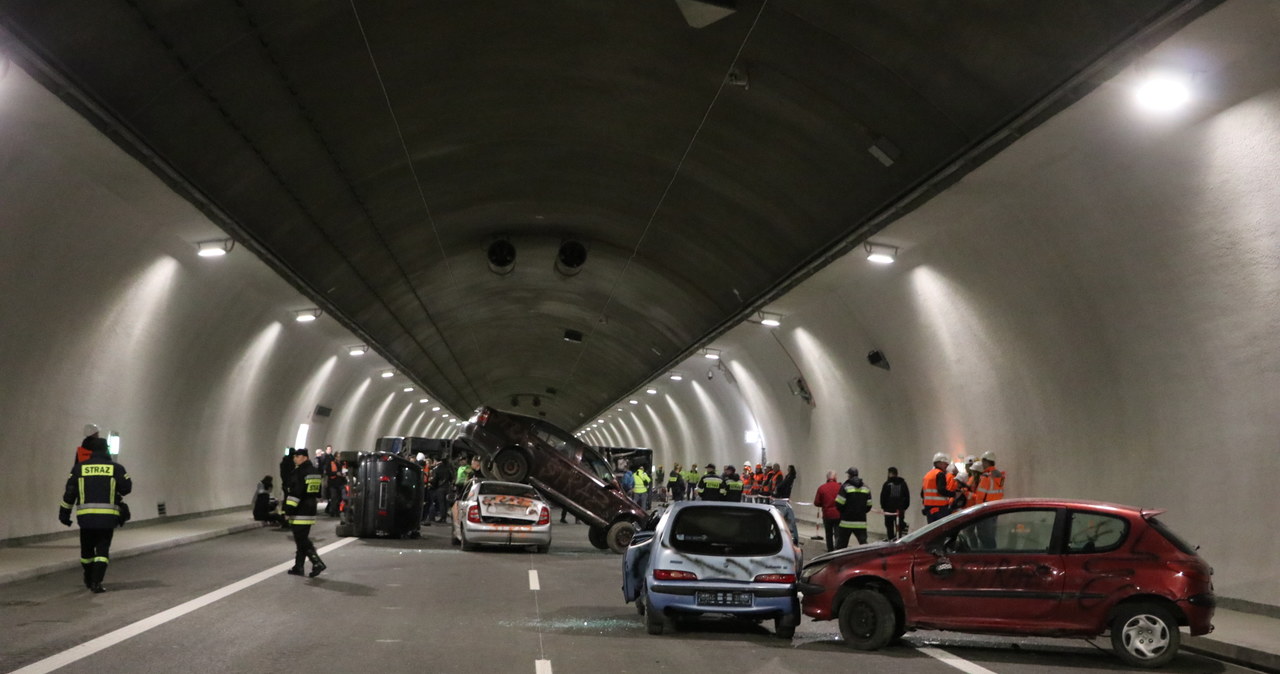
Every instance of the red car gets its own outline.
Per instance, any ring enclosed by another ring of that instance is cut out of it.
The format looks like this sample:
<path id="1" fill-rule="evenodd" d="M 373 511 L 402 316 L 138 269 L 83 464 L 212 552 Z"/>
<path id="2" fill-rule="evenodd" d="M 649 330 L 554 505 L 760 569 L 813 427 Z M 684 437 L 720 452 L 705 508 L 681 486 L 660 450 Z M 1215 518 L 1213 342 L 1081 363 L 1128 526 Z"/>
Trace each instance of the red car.
<path id="1" fill-rule="evenodd" d="M 821 555 L 805 564 L 801 580 L 824 587 L 823 592 L 803 596 L 802 612 L 816 620 L 838 619 L 843 640 L 854 649 L 871 650 L 883 647 L 912 628 L 1035 636 L 1096 636 L 1110 630 L 1113 648 L 1122 660 L 1133 666 L 1158 667 L 1172 660 L 1180 644 L 1179 626 L 1187 626 L 1193 636 L 1210 632 L 1215 603 L 1209 566 L 1196 552 L 1155 517 L 1162 512 L 1097 502 L 1050 499 L 1008 499 L 975 506 L 925 527 L 896 542 L 862 546 Z"/>

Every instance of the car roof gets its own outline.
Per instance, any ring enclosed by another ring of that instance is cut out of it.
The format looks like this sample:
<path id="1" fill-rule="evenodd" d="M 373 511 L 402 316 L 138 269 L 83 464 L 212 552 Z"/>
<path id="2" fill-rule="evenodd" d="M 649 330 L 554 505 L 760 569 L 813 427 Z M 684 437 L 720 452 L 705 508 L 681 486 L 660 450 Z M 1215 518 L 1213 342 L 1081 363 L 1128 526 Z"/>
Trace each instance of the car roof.
<path id="1" fill-rule="evenodd" d="M 1143 509 L 1138 507 L 1108 502 L 1079 499 L 1033 497 L 1024 497 L 1005 499 L 986 503 L 976 507 L 1038 506 L 1043 507 L 1065 507 L 1094 510 L 1105 510 L 1135 515 L 1156 512 L 1150 509 Z"/>
<path id="2" fill-rule="evenodd" d="M 532 491 L 537 492 L 536 488 L 528 484 L 515 482 L 508 482 L 496 480 L 483 479 L 476 481 L 481 485 L 492 485 L 516 487 L 521 487 Z"/>
<path id="3" fill-rule="evenodd" d="M 670 506 L 670 511 L 675 512 L 685 509 L 694 508 L 717 507 L 728 507 L 759 510 L 775 510 L 771 504 L 725 501 L 681 501 Z"/>

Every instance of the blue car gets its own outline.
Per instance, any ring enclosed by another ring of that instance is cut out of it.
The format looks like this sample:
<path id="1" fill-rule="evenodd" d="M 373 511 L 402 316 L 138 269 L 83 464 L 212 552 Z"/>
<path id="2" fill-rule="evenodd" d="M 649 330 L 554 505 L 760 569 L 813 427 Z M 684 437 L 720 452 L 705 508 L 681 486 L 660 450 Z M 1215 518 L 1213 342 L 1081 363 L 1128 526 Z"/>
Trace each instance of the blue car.
<path id="1" fill-rule="evenodd" d="M 817 586 L 805 587 L 796 581 L 802 555 L 779 511 L 766 504 L 697 501 L 675 503 L 659 517 L 652 531 L 640 531 L 624 556 L 623 592 L 626 602 L 635 602 L 650 634 L 660 634 L 674 626 L 674 617 L 720 614 L 751 620 L 773 619 L 777 636 L 791 639 L 800 619 L 798 590 L 821 591 Z"/>

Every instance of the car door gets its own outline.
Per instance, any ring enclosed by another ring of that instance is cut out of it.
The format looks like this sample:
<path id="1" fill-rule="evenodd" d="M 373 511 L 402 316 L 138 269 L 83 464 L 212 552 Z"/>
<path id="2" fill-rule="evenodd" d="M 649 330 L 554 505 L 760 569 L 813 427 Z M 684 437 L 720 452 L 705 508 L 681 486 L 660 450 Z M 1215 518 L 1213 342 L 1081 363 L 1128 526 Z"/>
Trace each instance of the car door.
<path id="1" fill-rule="evenodd" d="M 1105 624 L 1108 610 L 1118 598 L 1133 593 L 1139 567 L 1150 563 L 1150 559 L 1132 554 L 1128 542 L 1131 532 L 1130 520 L 1118 513 L 1068 509 L 1067 516 L 1064 559 L 1066 564 L 1064 588 L 1064 602 L 1060 614 L 1065 623 L 1085 631 L 1092 631 Z"/>
<path id="2" fill-rule="evenodd" d="M 1060 509 L 1027 507 L 1001 510 L 975 518 L 967 518 L 944 530 L 919 551 L 913 561 L 913 577 L 918 607 L 917 623 L 941 627 L 1018 629 L 1019 624 L 1051 620 L 1060 605 L 1064 575 L 1062 554 L 1057 554 L 1061 515 Z"/>

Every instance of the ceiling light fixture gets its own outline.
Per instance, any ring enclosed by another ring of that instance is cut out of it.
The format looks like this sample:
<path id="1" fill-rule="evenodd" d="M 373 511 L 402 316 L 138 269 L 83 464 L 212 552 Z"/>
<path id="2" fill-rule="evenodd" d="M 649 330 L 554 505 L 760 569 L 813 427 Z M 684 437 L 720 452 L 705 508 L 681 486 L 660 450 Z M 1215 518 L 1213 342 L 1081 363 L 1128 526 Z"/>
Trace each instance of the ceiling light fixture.
<path id="1" fill-rule="evenodd" d="M 632 405 L 638 405 L 638 400 L 632 399 L 627 402 Z"/>
<path id="2" fill-rule="evenodd" d="M 380 375 L 383 378 L 390 378 L 394 376 L 395 372 L 396 371 L 388 369 L 381 372 Z"/>
<path id="3" fill-rule="evenodd" d="M 780 314 L 764 312 L 758 312 L 759 320 L 760 324 L 767 327 L 777 327 L 781 325 L 781 320 L 782 316 Z"/>
<path id="4" fill-rule="evenodd" d="M 403 388 L 403 392 L 407 393 L 415 391 L 415 387 L 409 386 Z"/>
<path id="5" fill-rule="evenodd" d="M 361 356 L 367 353 L 369 349 L 368 345 L 362 344 L 348 347 L 348 352 L 350 356 Z"/>
<path id="6" fill-rule="evenodd" d="M 437 406 L 435 407 L 433 407 L 431 411 L 433 412 L 437 412 L 440 411 L 441 408 Z"/>
<path id="7" fill-rule="evenodd" d="M 220 239 L 197 242 L 198 256 L 207 258 L 224 256 L 234 248 L 234 240 L 230 238 Z"/>
<path id="8" fill-rule="evenodd" d="M 898 251 L 897 247 L 885 244 L 879 244 L 867 242 L 863 246 L 867 254 L 867 261 L 879 264 L 890 264 L 894 262 Z"/>
<path id="9" fill-rule="evenodd" d="M 427 398 L 422 398 L 417 402 L 425 404 L 429 402 L 429 399 Z"/>
<path id="10" fill-rule="evenodd" d="M 296 322 L 313 322 L 321 315 L 322 311 L 318 308 L 312 308 L 310 309 L 298 310 L 294 312 Z"/>
<path id="11" fill-rule="evenodd" d="M 657 389 L 653 388 L 648 388 L 647 390 L 646 388 L 646 393 L 650 395 L 654 395 L 658 393 Z"/>
<path id="12" fill-rule="evenodd" d="M 719 360 L 721 357 L 721 350 L 714 348 L 702 348 L 702 354 L 705 358 L 713 360 Z"/>

